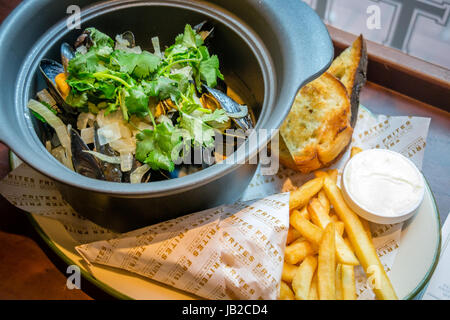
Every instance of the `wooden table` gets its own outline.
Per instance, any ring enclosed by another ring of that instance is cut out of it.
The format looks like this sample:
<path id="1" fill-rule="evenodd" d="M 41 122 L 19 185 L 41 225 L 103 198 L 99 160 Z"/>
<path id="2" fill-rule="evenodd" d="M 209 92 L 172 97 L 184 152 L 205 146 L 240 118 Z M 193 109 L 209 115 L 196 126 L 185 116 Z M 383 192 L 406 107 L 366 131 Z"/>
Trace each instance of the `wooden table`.
<path id="1" fill-rule="evenodd" d="M 67 265 L 54 253 L 46 245 L 37 234 L 24 213 L 14 207 L 0 196 L 0 299 L 109 299 L 108 295 L 84 280 L 81 284 L 82 290 L 68 290 L 66 284 L 66 271 Z M 449 184 L 450 170 L 450 113 L 413 99 L 371 82 L 362 90 L 361 103 L 373 112 L 390 115 L 410 115 L 428 117 L 432 118 L 424 162 L 423 171 L 430 184 L 436 198 L 442 221 L 446 218 L 450 209 L 450 188 Z M 0 179 L 9 171 L 8 158 L 8 148 L 0 143 Z M 0 22 L 20 1 L 18 0 L 0 0 Z M 333 34 L 333 39 L 338 35 Z"/>

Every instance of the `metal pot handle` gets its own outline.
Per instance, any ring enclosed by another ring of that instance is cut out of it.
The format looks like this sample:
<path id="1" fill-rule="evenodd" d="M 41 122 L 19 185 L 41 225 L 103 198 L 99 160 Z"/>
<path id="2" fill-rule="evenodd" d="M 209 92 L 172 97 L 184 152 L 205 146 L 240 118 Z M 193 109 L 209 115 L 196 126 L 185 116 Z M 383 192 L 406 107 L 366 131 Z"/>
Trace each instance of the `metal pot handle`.
<path id="1" fill-rule="evenodd" d="M 279 96 L 286 99 L 276 101 L 280 107 L 277 111 L 278 115 L 287 116 L 294 98 L 301 87 L 319 76 L 329 68 L 334 56 L 334 49 L 330 36 L 326 27 L 314 10 L 302 1 L 298 0 L 243 0 L 239 1 L 219 0 L 209 0 L 231 12 L 247 23 L 259 36 L 264 38 L 264 43 L 273 56 L 275 68 L 279 71 L 278 75 L 283 81 Z"/>
<path id="2" fill-rule="evenodd" d="M 282 43 L 286 46 L 284 49 L 285 59 L 289 64 L 288 69 L 297 74 L 291 75 L 296 81 L 294 89 L 295 94 L 299 88 L 316 78 L 328 69 L 334 57 L 334 48 L 328 31 L 326 27 L 314 10 L 302 1 L 294 0 L 264 0 L 263 2 L 270 14 L 269 19 L 274 20 L 274 25 L 278 25 L 281 33 Z M 305 39 L 311 38 L 314 37 L 315 41 L 305 43 Z"/>

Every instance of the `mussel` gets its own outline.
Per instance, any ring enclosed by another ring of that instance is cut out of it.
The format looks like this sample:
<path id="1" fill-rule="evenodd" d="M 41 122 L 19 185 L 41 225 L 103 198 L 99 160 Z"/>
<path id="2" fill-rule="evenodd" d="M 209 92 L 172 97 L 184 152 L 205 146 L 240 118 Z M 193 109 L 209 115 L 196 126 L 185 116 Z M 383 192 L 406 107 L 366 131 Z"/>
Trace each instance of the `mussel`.
<path id="1" fill-rule="evenodd" d="M 106 162 L 102 162 L 100 166 L 101 166 L 104 175 L 106 180 L 116 182 L 122 182 L 122 172 L 120 168 L 120 164 L 114 164 Z M 100 145 L 99 141 L 98 132 L 99 127 L 96 121 L 94 124 L 94 145 L 97 152 L 104 154 L 108 156 L 116 156 L 114 151 L 108 144 Z"/>
<path id="2" fill-rule="evenodd" d="M 61 49 L 60 51 L 61 55 L 61 59 L 63 68 L 66 75 L 68 75 L 68 71 L 67 71 L 70 60 L 74 58 L 75 57 L 75 53 L 74 49 L 67 43 L 65 42 L 61 45 Z"/>
<path id="3" fill-rule="evenodd" d="M 94 44 L 90 35 L 90 31 L 87 29 L 83 31 L 83 32 L 76 40 L 74 46 L 76 48 L 83 46 L 88 50 Z"/>
<path id="4" fill-rule="evenodd" d="M 53 97 L 58 105 L 62 106 L 65 111 L 71 113 L 75 113 L 75 110 L 71 106 L 66 103 L 65 98 L 68 92 L 63 93 L 57 85 L 56 78 L 59 76 L 63 75 L 62 80 L 65 80 L 67 77 L 67 70 L 69 63 L 69 61 L 75 57 L 75 52 L 69 44 L 63 43 L 60 49 L 62 64 L 54 60 L 45 58 L 41 60 L 39 67 L 40 71 L 44 78 L 48 86 L 50 92 Z M 65 81 L 60 81 L 63 83 Z M 69 91 L 71 89 L 68 87 Z"/>
<path id="5" fill-rule="evenodd" d="M 115 37 L 115 50 L 119 50 L 132 53 L 136 53 L 138 54 L 142 53 L 142 50 L 140 46 L 136 46 L 136 43 L 134 34 L 130 31 L 127 31 Z"/>
<path id="6" fill-rule="evenodd" d="M 40 63 L 39 67 L 40 71 L 44 78 L 48 86 L 49 91 L 59 106 L 61 106 L 68 112 L 74 113 L 73 112 L 72 108 L 66 103 L 64 98 L 57 86 L 55 79 L 59 74 L 64 73 L 64 69 L 63 65 L 53 60 L 44 58 Z"/>
<path id="7" fill-rule="evenodd" d="M 72 128 L 70 131 L 71 142 L 72 160 L 73 166 L 76 172 L 88 177 L 96 179 L 105 180 L 105 176 L 101 167 L 96 159 L 92 154 L 85 152 L 90 150 L 88 146 L 84 142 L 80 136 L 77 131 Z"/>
<path id="8" fill-rule="evenodd" d="M 179 165 L 181 166 L 177 166 L 174 168 L 176 169 L 171 172 L 168 172 L 168 179 L 173 179 L 183 177 L 187 175 L 192 174 L 201 170 L 202 168 L 202 166 L 190 165 Z"/>
<path id="9" fill-rule="evenodd" d="M 246 131 L 253 128 L 253 123 L 248 112 L 248 107 L 244 105 L 241 105 L 235 101 L 227 95 L 221 91 L 216 89 L 211 88 L 205 85 L 201 86 L 217 100 L 218 104 L 223 108 L 229 117 L 231 117 L 238 126 L 240 128 Z"/>
<path id="10" fill-rule="evenodd" d="M 121 182 L 126 183 L 131 183 L 131 173 L 133 173 L 141 164 L 140 162 L 136 160 L 135 156 L 133 156 L 133 164 L 131 170 L 124 172 L 122 172 L 122 177 Z M 150 177 L 147 175 L 143 175 L 145 176 L 141 179 L 144 180 L 145 180 L 144 178 Z M 119 168 L 120 170 L 120 167 Z"/>
<path id="11" fill-rule="evenodd" d="M 132 31 L 127 31 L 121 34 L 122 38 L 128 42 L 128 48 L 132 48 L 136 46 L 135 41 L 135 37 Z"/>
<path id="12" fill-rule="evenodd" d="M 214 34 L 214 26 L 210 22 L 205 20 L 198 24 L 193 27 L 193 31 L 194 30 L 202 37 L 203 41 L 210 40 L 207 38 L 211 38 Z"/>
<path id="13" fill-rule="evenodd" d="M 53 60 L 49 59 L 44 59 L 40 61 L 39 70 L 43 76 L 48 87 L 48 90 L 55 101 L 58 108 L 59 113 L 58 115 L 64 122 L 75 126 L 76 122 L 76 110 L 66 103 L 64 98 L 57 87 L 55 79 L 59 74 L 64 73 L 64 67 L 59 63 Z"/>

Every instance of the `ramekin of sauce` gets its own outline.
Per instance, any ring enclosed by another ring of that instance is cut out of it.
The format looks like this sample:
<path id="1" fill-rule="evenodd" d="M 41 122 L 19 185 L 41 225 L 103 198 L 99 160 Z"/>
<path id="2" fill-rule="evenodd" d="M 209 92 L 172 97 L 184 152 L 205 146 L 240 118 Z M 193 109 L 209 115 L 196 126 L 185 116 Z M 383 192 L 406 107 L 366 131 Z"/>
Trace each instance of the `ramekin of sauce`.
<path id="1" fill-rule="evenodd" d="M 383 149 L 372 149 L 361 152 L 350 159 L 344 168 L 342 179 L 342 186 L 344 198 L 348 205 L 353 210 L 359 215 L 369 221 L 381 224 L 389 224 L 401 222 L 406 220 L 413 216 L 417 211 L 423 200 L 425 187 L 423 176 L 414 163 L 399 153 Z"/>

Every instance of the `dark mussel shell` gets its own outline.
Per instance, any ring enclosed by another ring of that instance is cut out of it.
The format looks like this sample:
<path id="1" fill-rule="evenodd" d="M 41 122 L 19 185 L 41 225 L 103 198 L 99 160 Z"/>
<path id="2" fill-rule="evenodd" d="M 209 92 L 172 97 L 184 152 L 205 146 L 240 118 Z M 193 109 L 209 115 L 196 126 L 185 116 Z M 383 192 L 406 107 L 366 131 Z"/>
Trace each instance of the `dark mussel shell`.
<path id="1" fill-rule="evenodd" d="M 201 86 L 206 89 L 206 91 L 212 95 L 219 103 L 222 108 L 229 114 L 234 114 L 242 112 L 242 106 L 220 90 L 211 88 L 205 85 Z M 243 117 L 239 118 L 232 118 L 238 126 L 240 128 L 246 131 L 253 128 L 253 124 L 249 114 L 247 112 L 247 115 Z"/>
<path id="2" fill-rule="evenodd" d="M 63 65 L 58 62 L 51 59 L 47 59 L 45 58 L 43 59 L 42 59 L 39 66 L 41 73 L 44 77 L 48 84 L 50 89 L 54 88 L 56 91 L 55 77 L 59 74 L 65 71 Z"/>
<path id="3" fill-rule="evenodd" d="M 114 164 L 102 161 L 100 165 L 103 171 L 106 180 L 114 182 L 122 182 L 123 176 L 122 172 L 120 168 L 120 164 Z M 99 128 L 96 121 L 94 124 L 95 135 L 94 133 L 94 145 L 97 152 L 104 154 L 108 156 L 116 156 L 115 152 L 108 144 L 104 145 L 100 145 L 98 136 L 97 132 Z"/>
<path id="4" fill-rule="evenodd" d="M 217 83 L 215 87 L 215 89 L 216 89 L 223 92 L 224 93 L 226 93 L 228 88 L 227 85 L 224 80 L 223 80 L 219 78 L 217 78 Z"/>
<path id="5" fill-rule="evenodd" d="M 133 164 L 131 170 L 126 172 L 122 172 L 122 180 L 120 180 L 124 183 L 131 183 L 131 173 L 135 171 L 141 164 L 136 159 L 134 155 L 133 157 Z M 143 180 L 147 175 L 147 174 L 143 176 Z"/>
<path id="6" fill-rule="evenodd" d="M 131 48 L 132 48 L 136 46 L 135 37 L 132 31 L 127 31 L 121 34 L 121 35 L 123 39 L 127 40 L 129 44 L 128 47 Z"/>
<path id="7" fill-rule="evenodd" d="M 63 66 L 59 63 L 53 60 L 49 59 L 42 59 L 39 66 L 39 69 L 44 79 L 47 84 L 49 92 L 56 102 L 57 106 L 60 106 L 58 116 L 62 119 L 65 124 L 71 124 L 74 128 L 76 125 L 76 117 L 77 115 L 75 109 L 65 102 L 59 91 L 56 86 L 55 79 L 56 76 L 64 71 Z"/>
<path id="8" fill-rule="evenodd" d="M 67 104 L 57 88 L 55 81 L 55 77 L 59 74 L 65 72 L 63 65 L 51 59 L 45 58 L 41 60 L 39 67 L 40 71 L 44 78 L 48 86 L 49 91 L 59 106 L 62 106 L 65 112 L 76 114 L 75 110 L 71 106 Z"/>
<path id="9" fill-rule="evenodd" d="M 105 176 L 101 167 L 95 157 L 89 153 L 85 152 L 90 150 L 84 142 L 80 136 L 77 131 L 72 128 L 70 131 L 71 139 L 72 162 L 76 172 L 85 176 L 96 179 L 105 180 Z"/>
<path id="10" fill-rule="evenodd" d="M 75 52 L 74 50 L 68 43 L 64 42 L 61 46 L 60 50 L 61 56 L 62 65 L 65 73 L 68 75 L 68 71 L 67 70 L 70 60 L 74 58 L 75 56 Z"/>
<path id="11" fill-rule="evenodd" d="M 82 34 L 77 38 L 74 44 L 74 47 L 77 48 L 83 45 L 85 46 L 88 51 L 93 44 L 93 42 L 90 35 L 90 31 L 88 30 L 84 30 Z"/>
<path id="12" fill-rule="evenodd" d="M 206 42 L 207 41 L 214 36 L 214 27 L 212 23 L 206 20 L 198 24 L 193 27 L 193 31 L 194 30 L 199 34 L 200 34 L 204 42 L 205 41 Z"/>

